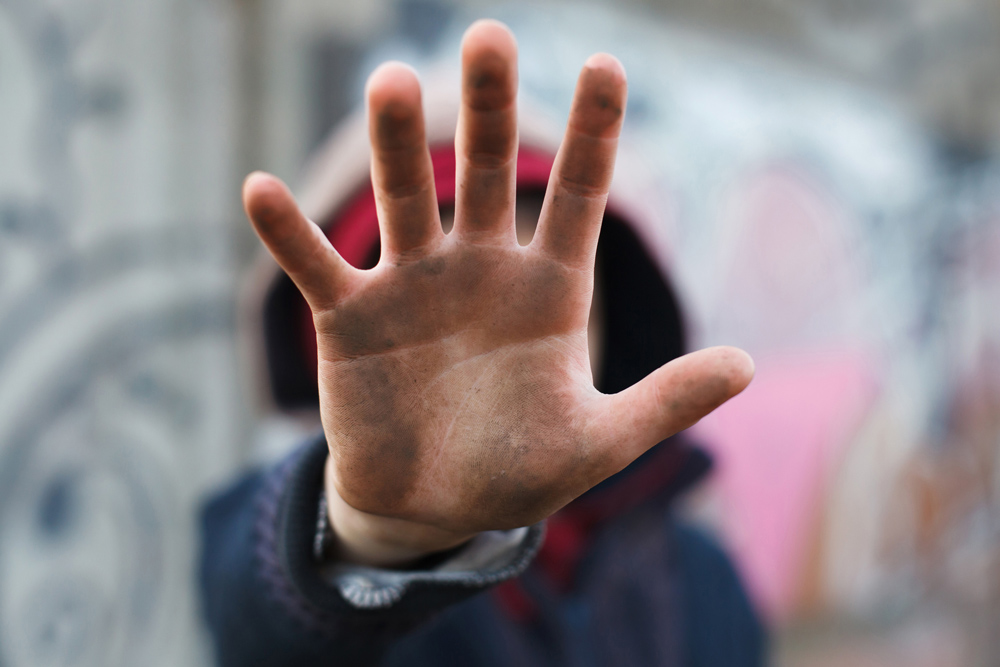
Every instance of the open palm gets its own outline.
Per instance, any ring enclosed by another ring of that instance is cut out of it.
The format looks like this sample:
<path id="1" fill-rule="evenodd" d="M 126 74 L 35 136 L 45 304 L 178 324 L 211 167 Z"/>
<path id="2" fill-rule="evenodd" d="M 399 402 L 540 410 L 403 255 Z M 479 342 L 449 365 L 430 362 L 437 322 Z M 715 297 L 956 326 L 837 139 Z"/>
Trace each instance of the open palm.
<path id="1" fill-rule="evenodd" d="M 457 543 L 478 531 L 527 525 L 542 519 L 625 466 L 654 444 L 690 425 L 747 386 L 753 367 L 746 354 L 731 348 L 712 348 L 677 359 L 619 395 L 602 395 L 593 386 L 587 340 L 595 252 L 625 107 L 626 87 L 623 69 L 612 56 L 592 55 L 580 75 L 564 141 L 557 156 L 533 241 L 522 248 L 515 237 L 516 89 L 516 45 L 507 28 L 486 20 L 470 27 L 463 44 L 463 95 L 456 141 L 458 162 L 455 225 L 449 234 L 442 232 L 422 114 L 419 84 L 413 72 L 401 64 L 384 64 L 370 77 L 368 88 L 373 179 L 382 241 L 381 262 L 370 271 L 355 270 L 342 259 L 315 225 L 302 216 L 286 188 L 273 177 L 255 173 L 245 183 L 245 206 L 261 238 L 310 303 L 317 330 L 321 416 L 330 449 L 328 489 L 337 495 L 331 515 L 338 532 L 393 543 L 412 538 L 413 554 Z"/>

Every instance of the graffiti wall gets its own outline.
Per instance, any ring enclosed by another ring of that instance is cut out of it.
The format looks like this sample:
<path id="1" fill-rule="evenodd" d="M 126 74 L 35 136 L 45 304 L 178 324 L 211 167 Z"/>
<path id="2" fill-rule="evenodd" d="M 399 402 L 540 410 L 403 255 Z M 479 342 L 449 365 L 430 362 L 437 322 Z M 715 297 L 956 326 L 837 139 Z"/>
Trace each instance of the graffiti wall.
<path id="1" fill-rule="evenodd" d="M 241 422 L 232 340 L 234 322 L 232 252 L 227 226 L 232 221 L 233 99 L 226 18 L 219 3 L 115 0 L 80 3 L 3 0 L 0 4 L 0 665 L 206 665 L 206 647 L 199 627 L 193 577 L 196 536 L 195 504 L 203 490 L 233 468 Z"/>

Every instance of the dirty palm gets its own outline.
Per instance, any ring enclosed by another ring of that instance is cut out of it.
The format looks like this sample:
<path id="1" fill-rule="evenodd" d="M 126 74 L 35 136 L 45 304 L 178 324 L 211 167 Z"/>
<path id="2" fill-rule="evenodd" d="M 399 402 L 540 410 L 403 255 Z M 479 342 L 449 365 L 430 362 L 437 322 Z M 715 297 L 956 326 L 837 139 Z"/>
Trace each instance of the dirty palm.
<path id="1" fill-rule="evenodd" d="M 516 42 L 506 27 L 494 21 L 479 21 L 466 32 L 462 48 L 462 98 L 456 135 L 457 189 L 454 226 L 447 234 L 441 226 L 416 74 L 402 63 L 385 63 L 371 75 L 367 87 L 373 180 L 383 253 L 376 267 L 360 271 L 343 260 L 317 226 L 303 216 L 285 185 L 270 175 L 253 173 L 244 184 L 245 207 L 261 240 L 303 293 L 313 313 L 317 334 L 321 417 L 330 452 L 326 471 L 331 523 L 353 560 L 387 565 L 455 545 L 484 530 L 510 528 L 539 522 L 658 443 L 692 424 L 743 389 L 753 374 L 752 362 L 743 351 L 726 347 L 704 349 L 671 361 L 625 391 L 608 396 L 595 390 L 587 340 L 596 247 L 626 107 L 626 77 L 620 62 L 605 53 L 589 57 L 579 76 L 565 134 L 553 167 L 534 237 L 527 246 L 518 245 L 515 230 L 515 166 L 518 143 Z"/>

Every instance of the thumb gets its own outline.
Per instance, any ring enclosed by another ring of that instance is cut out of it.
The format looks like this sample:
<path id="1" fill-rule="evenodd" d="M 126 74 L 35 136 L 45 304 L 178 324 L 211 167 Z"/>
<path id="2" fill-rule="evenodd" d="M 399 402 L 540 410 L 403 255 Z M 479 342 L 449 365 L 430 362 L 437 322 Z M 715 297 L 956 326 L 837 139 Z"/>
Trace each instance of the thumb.
<path id="1" fill-rule="evenodd" d="M 594 424 L 593 442 L 604 442 L 612 453 L 609 458 L 616 466 L 615 471 L 622 469 L 651 447 L 674 434 L 691 426 L 744 389 L 751 381 L 754 371 L 753 361 L 747 353 L 735 347 L 713 347 L 685 355 L 669 362 L 636 384 L 617 394 L 603 397 L 599 415 Z"/>

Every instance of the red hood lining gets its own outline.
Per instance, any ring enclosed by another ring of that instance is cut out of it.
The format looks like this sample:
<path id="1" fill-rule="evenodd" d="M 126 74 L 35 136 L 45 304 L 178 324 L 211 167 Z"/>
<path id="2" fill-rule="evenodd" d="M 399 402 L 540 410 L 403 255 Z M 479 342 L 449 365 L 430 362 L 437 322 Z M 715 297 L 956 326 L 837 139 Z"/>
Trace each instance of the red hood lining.
<path id="1" fill-rule="evenodd" d="M 378 243 L 379 232 L 373 187 L 368 183 L 354 195 L 348 203 L 323 226 L 332 244 L 345 259 L 356 267 L 362 267 Z M 517 157 L 517 190 L 543 190 L 547 184 L 555 157 L 537 150 L 521 147 Z M 456 158 L 453 144 L 435 146 L 431 151 L 436 193 L 439 206 L 445 207 L 454 205 L 456 193 Z"/>

